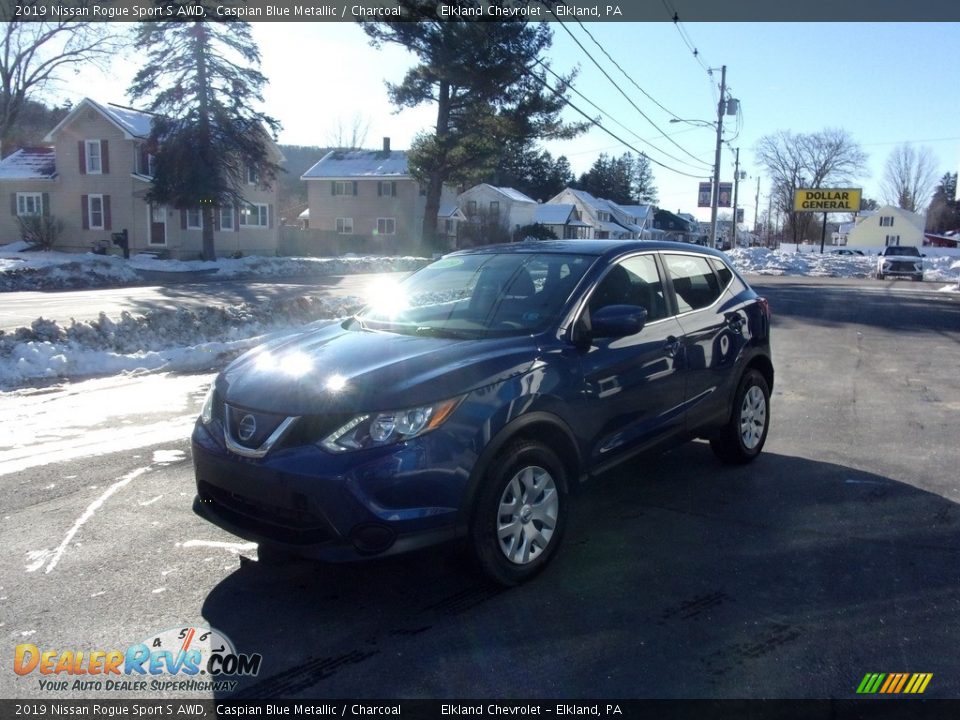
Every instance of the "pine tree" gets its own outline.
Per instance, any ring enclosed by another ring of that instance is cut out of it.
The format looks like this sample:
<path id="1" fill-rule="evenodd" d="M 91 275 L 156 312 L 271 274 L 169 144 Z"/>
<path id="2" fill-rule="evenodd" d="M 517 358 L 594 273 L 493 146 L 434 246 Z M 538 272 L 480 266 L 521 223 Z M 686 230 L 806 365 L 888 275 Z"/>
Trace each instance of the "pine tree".
<path id="1" fill-rule="evenodd" d="M 144 22 L 138 28 L 136 46 L 147 53 L 147 64 L 137 73 L 127 94 L 135 101 L 148 101 L 147 109 L 155 114 L 150 140 L 155 156 L 155 172 L 146 201 L 179 209 L 198 208 L 202 211 L 203 258 L 215 259 L 214 220 L 218 208 L 243 204 L 243 189 L 252 170 L 261 185 L 269 187 L 280 169 L 271 153 L 270 135 L 275 135 L 279 125 L 275 119 L 253 109 L 262 99 L 262 89 L 267 80 L 259 71 L 260 56 L 248 23 L 233 21 L 175 21 L 171 22 Z M 216 14 L 208 7 L 208 17 Z"/>
<path id="2" fill-rule="evenodd" d="M 437 117 L 434 132 L 420 134 L 413 143 L 409 157 L 411 174 L 427 186 L 422 241 L 435 248 L 437 243 L 437 214 L 444 182 L 473 183 L 494 173 L 506 145 L 522 146 L 527 139 L 571 137 L 585 129 L 585 124 L 564 124 L 558 119 L 572 75 L 558 78 L 549 73 L 543 54 L 551 44 L 552 34 L 545 23 L 533 24 L 523 20 L 473 21 L 453 21 L 439 16 L 439 5 L 432 0 L 397 0 L 402 16 L 397 21 L 380 19 L 362 24 L 376 47 L 388 42 L 404 46 L 418 56 L 419 61 L 398 85 L 388 84 L 389 99 L 398 107 L 414 107 L 426 103 L 436 103 Z M 508 4 L 501 0 L 488 3 L 477 0 L 464 0 L 458 6 L 474 8 Z"/>

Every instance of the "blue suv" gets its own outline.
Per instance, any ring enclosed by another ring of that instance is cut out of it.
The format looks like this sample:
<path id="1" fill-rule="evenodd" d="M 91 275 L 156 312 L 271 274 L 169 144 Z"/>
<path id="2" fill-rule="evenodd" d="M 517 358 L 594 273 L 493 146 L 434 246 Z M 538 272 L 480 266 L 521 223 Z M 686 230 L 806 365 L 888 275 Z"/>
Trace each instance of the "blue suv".
<path id="1" fill-rule="evenodd" d="M 676 243 L 567 240 L 483 247 L 447 255 L 392 287 L 383 287 L 365 310 L 351 318 L 266 344 L 237 359 L 215 379 L 192 437 L 197 489 L 194 511 L 224 529 L 259 543 L 261 561 L 296 556 L 335 561 L 393 554 L 459 538 L 466 540 L 483 570 L 500 584 L 515 585 L 537 574 L 557 552 L 569 511 L 569 494 L 586 479 L 642 452 L 703 436 L 724 462 L 744 463 L 756 458 L 766 440 L 774 375 L 769 343 L 770 309 L 717 251 Z"/>

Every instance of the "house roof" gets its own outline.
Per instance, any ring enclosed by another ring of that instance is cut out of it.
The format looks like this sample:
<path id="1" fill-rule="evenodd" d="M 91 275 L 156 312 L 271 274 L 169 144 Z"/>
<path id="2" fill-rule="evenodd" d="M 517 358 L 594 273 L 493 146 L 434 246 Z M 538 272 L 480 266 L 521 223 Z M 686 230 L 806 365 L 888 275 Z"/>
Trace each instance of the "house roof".
<path id="1" fill-rule="evenodd" d="M 466 217 L 459 208 L 456 203 L 445 202 L 440 204 L 437 214 L 438 218 L 447 218 L 461 220 L 466 220 Z"/>
<path id="2" fill-rule="evenodd" d="M 532 203 L 536 205 L 536 201 L 523 193 L 511 187 L 494 187 L 494 189 L 516 202 Z"/>
<path id="3" fill-rule="evenodd" d="M 121 131 L 126 139 L 147 138 L 150 134 L 153 115 L 149 113 L 115 105 L 98 103 L 89 98 L 85 98 L 76 105 L 72 109 L 43 139 L 47 142 L 53 142 L 56 134 L 71 121 L 85 108 L 95 110 Z"/>
<path id="4" fill-rule="evenodd" d="M 534 218 L 534 223 L 558 225 L 567 224 L 575 207 L 573 204 L 566 204 L 558 203 L 556 204 L 548 203 L 539 205 L 535 211 Z"/>
<path id="5" fill-rule="evenodd" d="M 347 151 L 334 150 L 328 153 L 302 175 L 300 179 L 365 178 L 410 178 L 408 164 L 407 153 L 403 151 L 361 150 Z"/>
<path id="6" fill-rule="evenodd" d="M 625 213 L 638 219 L 639 220 L 644 220 L 651 214 L 654 206 L 649 204 L 644 204 L 642 205 L 618 205 Z"/>
<path id="7" fill-rule="evenodd" d="M 0 180 L 49 180 L 56 176 L 56 168 L 54 148 L 48 147 L 33 147 L 18 150 L 0 162 Z"/>

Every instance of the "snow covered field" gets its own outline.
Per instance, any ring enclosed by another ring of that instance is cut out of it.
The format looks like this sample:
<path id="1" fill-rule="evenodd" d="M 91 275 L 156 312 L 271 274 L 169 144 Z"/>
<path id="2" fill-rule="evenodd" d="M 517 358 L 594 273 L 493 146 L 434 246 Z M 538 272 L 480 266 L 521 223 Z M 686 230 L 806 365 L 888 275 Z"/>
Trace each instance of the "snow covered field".
<path id="1" fill-rule="evenodd" d="M 45 378 L 67 378 L 161 371 L 210 371 L 218 369 L 245 350 L 279 334 L 293 333 L 307 324 L 348 316 L 362 305 L 360 297 L 341 298 L 300 298 L 222 308 L 159 310 L 136 315 L 124 312 L 119 319 L 105 317 L 63 326 L 41 318 L 11 334 L 0 331 L 0 390 Z M 124 261 L 118 257 L 56 253 L 20 253 L 17 245 L 0 248 L 0 289 L 72 288 L 143 283 L 136 269 L 147 269 L 166 273 L 206 271 L 205 279 L 242 277 L 260 279 L 283 277 L 415 270 L 427 262 L 424 258 L 354 257 L 327 259 L 305 258 L 262 258 L 222 259 L 213 263 L 168 261 L 140 258 Z M 736 249 L 727 254 L 744 274 L 864 278 L 873 276 L 875 257 L 773 251 L 764 248 Z M 946 291 L 959 291 L 960 260 L 955 257 L 926 257 L 925 280 L 952 283 L 941 287 Z"/>

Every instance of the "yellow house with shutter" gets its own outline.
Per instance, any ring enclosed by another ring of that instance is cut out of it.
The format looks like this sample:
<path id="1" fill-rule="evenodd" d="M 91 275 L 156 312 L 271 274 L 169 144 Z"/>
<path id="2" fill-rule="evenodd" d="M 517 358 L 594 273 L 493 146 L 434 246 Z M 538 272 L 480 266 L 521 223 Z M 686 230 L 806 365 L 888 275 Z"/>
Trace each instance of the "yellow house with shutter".
<path id="1" fill-rule="evenodd" d="M 19 217 L 27 215 L 51 215 L 62 221 L 63 229 L 54 250 L 82 252 L 105 248 L 115 253 L 111 240 L 112 234 L 126 230 L 131 254 L 147 251 L 187 260 L 201 256 L 203 218 L 199 208 L 177 209 L 149 204 L 144 198 L 151 184 L 153 163 L 148 144 L 152 114 L 111 104 L 102 104 L 87 98 L 80 102 L 44 139 L 52 147 L 22 149 L 0 162 L 0 191 L 6 190 L 10 199 L 9 212 L 0 214 L 0 244 L 19 239 Z M 278 202 L 277 182 L 270 189 L 261 183 L 256 168 L 248 168 L 243 204 L 219 208 L 215 214 L 215 245 L 218 256 L 236 254 L 275 255 L 278 235 L 275 213 Z M 282 158 L 277 147 L 273 148 L 277 162 Z"/>

